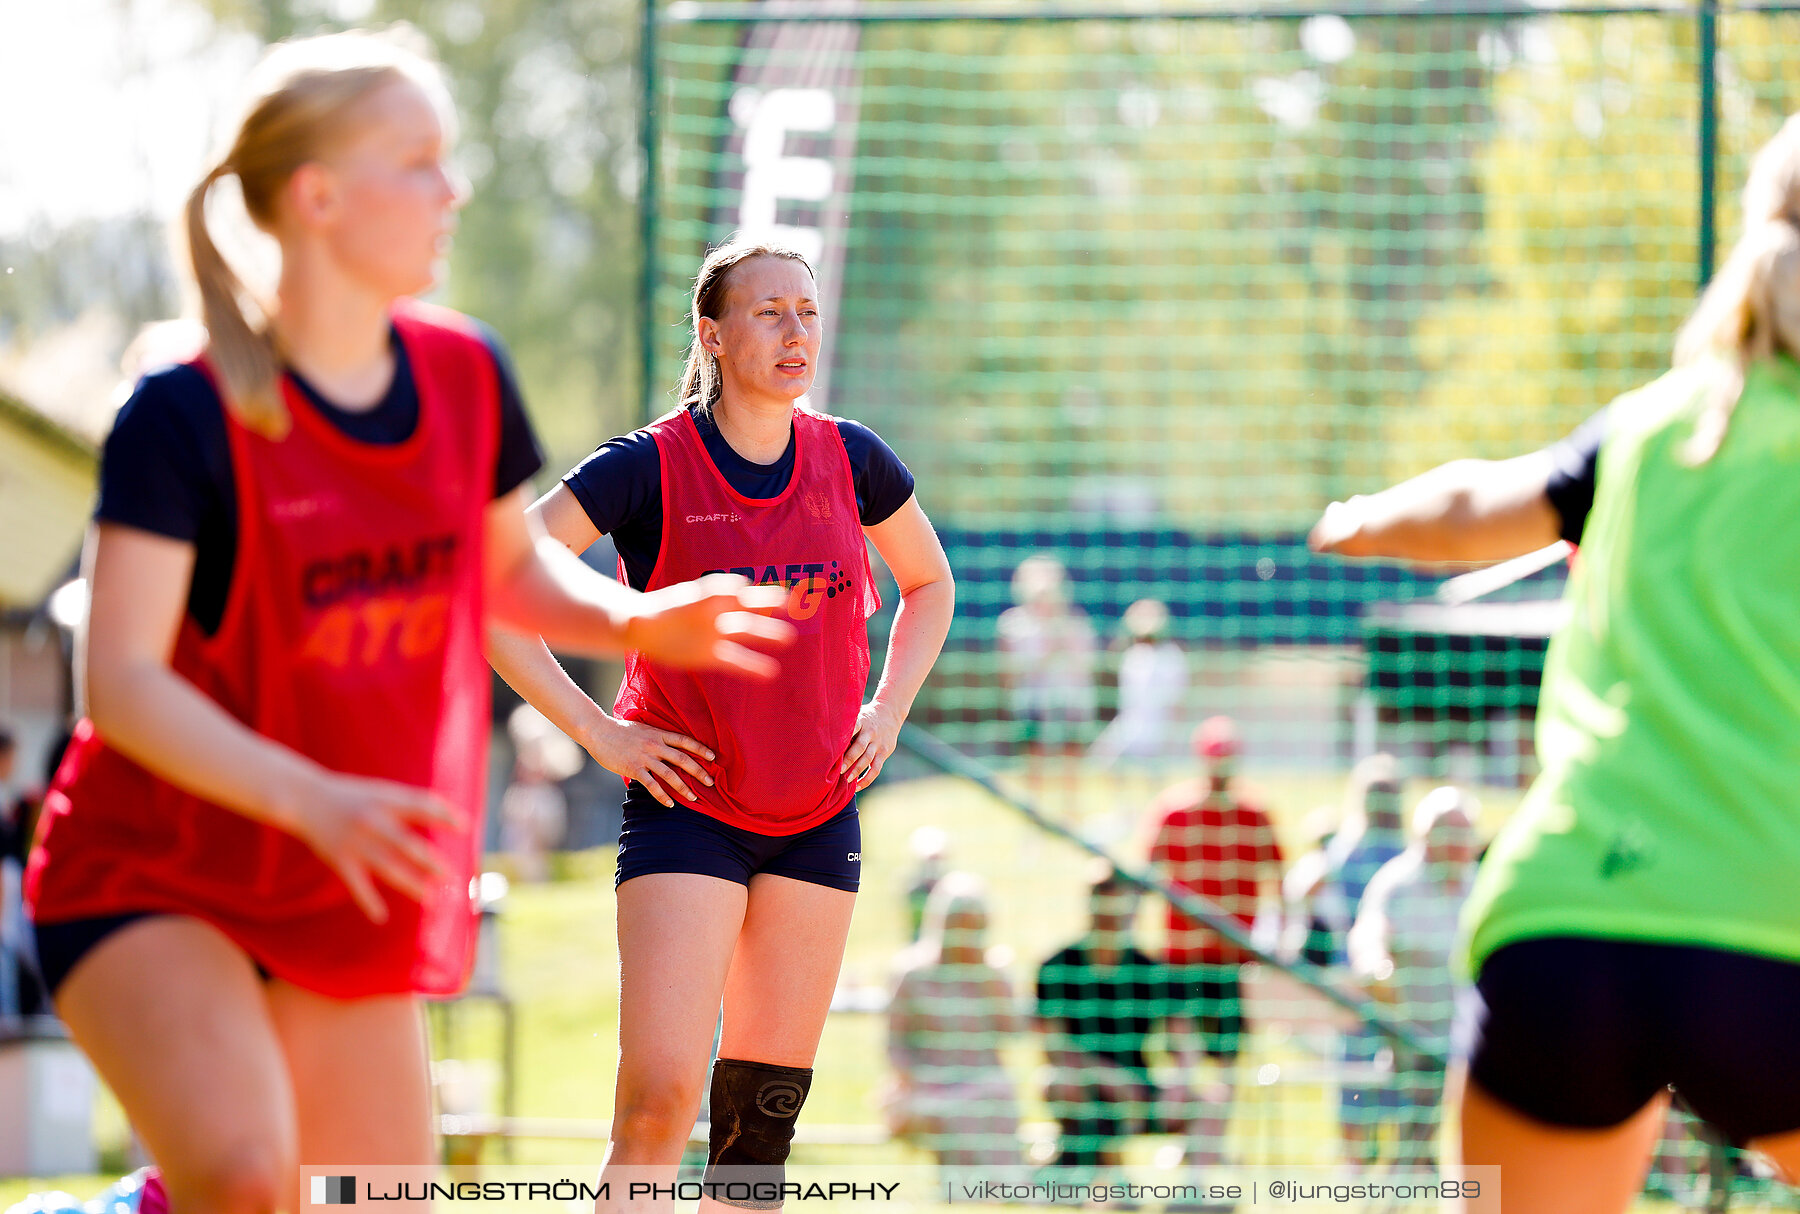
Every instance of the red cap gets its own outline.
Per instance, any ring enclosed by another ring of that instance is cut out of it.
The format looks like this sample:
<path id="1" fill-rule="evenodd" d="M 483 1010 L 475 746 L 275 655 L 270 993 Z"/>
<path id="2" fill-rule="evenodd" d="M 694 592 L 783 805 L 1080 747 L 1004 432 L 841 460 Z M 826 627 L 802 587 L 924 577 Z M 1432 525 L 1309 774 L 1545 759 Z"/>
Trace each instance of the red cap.
<path id="1" fill-rule="evenodd" d="M 1206 759 L 1218 759 L 1236 756 L 1240 750 L 1239 736 L 1234 722 L 1228 716 L 1218 715 L 1206 719 L 1195 729 L 1191 740 L 1192 748 L 1197 755 Z"/>

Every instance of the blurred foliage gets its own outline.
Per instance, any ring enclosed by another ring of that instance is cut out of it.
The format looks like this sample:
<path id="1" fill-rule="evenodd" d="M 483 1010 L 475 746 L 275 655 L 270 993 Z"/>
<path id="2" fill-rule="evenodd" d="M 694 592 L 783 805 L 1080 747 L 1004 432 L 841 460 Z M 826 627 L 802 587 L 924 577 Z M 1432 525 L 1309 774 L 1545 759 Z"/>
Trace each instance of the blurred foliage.
<path id="1" fill-rule="evenodd" d="M 1493 278 L 1485 291 L 1460 295 L 1422 319 L 1417 344 L 1430 385 L 1414 406 L 1393 418 L 1390 472 L 1402 475 L 1453 450 L 1503 454 L 1516 449 L 1521 415 L 1550 433 L 1667 368 L 1674 333 L 1692 305 L 1698 281 L 1697 34 L 1694 22 L 1656 17 L 1612 16 L 1543 23 L 1535 46 L 1520 39 L 1496 47 L 1504 57 L 1524 61 L 1496 76 L 1497 131 L 1481 155 L 1480 187 L 1487 217 L 1474 251 Z M 1722 21 L 1719 78 L 1718 258 L 1722 260 L 1739 228 L 1735 202 L 1751 155 L 1795 106 L 1788 49 L 1800 45 L 1800 19 L 1792 14 L 1732 14 Z"/>
<path id="2" fill-rule="evenodd" d="M 862 27 L 845 293 L 837 308 L 831 408 L 871 421 L 914 465 L 933 516 L 984 527 L 1167 523 L 1202 532 L 1301 528 L 1324 500 L 1370 489 L 1457 455 L 1508 456 L 1554 440 L 1611 397 L 1659 373 L 1698 283 L 1698 46 L 1693 14 L 907 24 Z M 675 24 L 664 31 L 666 142 L 662 372 L 671 376 L 678 353 L 678 277 L 732 212 L 731 101 L 739 65 L 779 79 L 780 53 L 750 48 L 742 27 Z M 1769 136 L 1792 103 L 1793 15 L 1731 13 L 1720 19 L 1720 250 L 1735 231 L 1731 205 L 1746 153 Z"/>
<path id="3" fill-rule="evenodd" d="M 176 285 L 161 224 L 146 215 L 121 219 L 81 221 L 54 231 L 39 231 L 10 240 L 0 240 L 0 260 L 8 269 L 0 281 L 0 347 L 31 342 L 75 321 L 100 299 L 123 320 L 122 332 L 128 335 L 140 325 L 170 316 L 178 306 Z"/>
<path id="4" fill-rule="evenodd" d="M 1507 455 L 1555 439 L 1609 397 L 1658 372 L 1697 283 L 1697 32 L 1692 14 L 1657 15 L 875 24 L 861 28 L 844 294 L 833 322 L 832 408 L 871 421 L 915 464 L 933 513 L 997 525 L 1063 518 L 1273 531 L 1301 526 L 1322 500 L 1370 488 L 1457 454 Z M 217 21 L 267 39 L 404 18 L 430 36 L 450 75 L 463 123 L 457 157 L 475 187 L 453 250 L 447 301 L 494 324 L 512 350 L 555 472 L 642 418 L 637 353 L 638 26 L 642 0 L 204 0 Z M 658 304 L 659 381 L 673 382 L 684 342 L 685 279 L 728 215 L 734 74 L 746 57 L 743 25 L 675 23 L 663 29 L 664 198 Z M 72 225 L 1 249 L 16 271 L 0 288 L 0 342 L 41 333 L 102 301 L 132 326 L 175 310 L 176 284 L 156 225 L 142 217 Z M 1743 160 L 1792 106 L 1800 16 L 1726 11 L 1719 20 L 1720 249 L 1728 248 Z"/>
<path id="5" fill-rule="evenodd" d="M 949 303 L 982 333 L 972 359 L 922 393 L 950 404 L 972 442 L 946 453 L 965 462 L 945 478 L 970 497 L 956 512 L 1050 515 L 1135 512 L 1143 486 L 1154 486 L 1157 514 L 1198 529 L 1291 527 L 1368 464 L 1380 407 L 1417 380 L 1409 340 L 1419 312 L 1469 273 L 1458 252 L 1476 225 L 1464 131 L 1485 115 L 1468 22 L 1359 22 L 1356 53 L 1333 65 L 1304 52 L 1296 22 L 1203 22 L 968 30 L 968 48 L 933 47 L 938 54 L 990 57 L 997 68 L 980 86 L 996 112 L 981 119 L 994 140 L 956 197 L 983 196 L 970 222 L 930 225 L 947 249 Z M 850 273 L 872 280 L 911 261 L 909 240 L 872 239 L 851 253 Z M 995 449 L 1018 452 L 1020 475 L 982 476 Z M 915 154 L 929 155 L 930 133 L 919 131 Z M 1255 486 L 1243 483 L 1247 460 L 1255 463 Z"/>

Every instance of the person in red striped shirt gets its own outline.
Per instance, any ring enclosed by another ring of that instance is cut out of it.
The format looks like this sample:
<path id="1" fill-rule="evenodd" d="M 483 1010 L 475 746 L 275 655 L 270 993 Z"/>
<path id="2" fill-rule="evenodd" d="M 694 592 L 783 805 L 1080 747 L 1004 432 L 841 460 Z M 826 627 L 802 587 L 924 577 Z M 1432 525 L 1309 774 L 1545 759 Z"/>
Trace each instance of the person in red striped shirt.
<path id="1" fill-rule="evenodd" d="M 1282 855 L 1267 813 L 1239 788 L 1234 776 L 1241 745 L 1234 721 L 1216 715 L 1202 722 L 1194 731 L 1191 745 L 1205 767 L 1205 775 L 1169 787 L 1154 800 L 1147 815 L 1150 866 L 1163 880 L 1218 904 L 1247 929 L 1255 922 L 1260 897 L 1277 895 L 1281 879 Z M 1180 974 L 1192 999 L 1190 1011 L 1200 1028 L 1206 1054 L 1234 1068 L 1245 1026 L 1239 969 L 1250 957 L 1245 951 L 1169 905 L 1166 961 Z M 1233 1093 L 1228 1089 L 1196 1120 L 1194 1140 L 1205 1153 L 1215 1154 L 1229 1120 Z"/>

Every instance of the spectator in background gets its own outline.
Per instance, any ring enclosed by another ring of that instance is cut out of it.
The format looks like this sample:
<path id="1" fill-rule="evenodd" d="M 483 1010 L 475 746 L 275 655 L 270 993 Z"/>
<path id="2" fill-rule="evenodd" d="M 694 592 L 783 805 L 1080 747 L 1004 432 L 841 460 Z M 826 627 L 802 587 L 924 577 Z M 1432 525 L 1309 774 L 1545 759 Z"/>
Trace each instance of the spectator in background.
<path id="1" fill-rule="evenodd" d="M 8 775 L 0 780 L 0 871 L 12 864 L 22 887 L 24 871 L 47 790 L 52 783 L 73 734 L 69 723 L 60 724 L 43 753 L 37 782 L 22 785 L 9 774 L 16 769 L 16 750 L 9 761 L 0 761 Z M 0 933 L 17 931 L 10 942 L 15 960 L 16 1008 L 20 1015 L 54 1015 L 32 932 L 21 901 L 8 892 L 2 900 L 6 909 L 0 912 Z"/>
<path id="2" fill-rule="evenodd" d="M 1392 755 L 1379 753 L 1363 758 L 1352 771 L 1335 829 L 1322 833 L 1320 845 L 1299 857 L 1284 882 L 1286 945 L 1290 953 L 1298 948 L 1299 934 L 1304 930 L 1307 949 L 1319 956 L 1330 955 L 1322 964 L 1344 963 L 1344 942 L 1365 886 L 1382 865 L 1406 849 L 1399 802 L 1400 782 L 1397 763 Z M 1323 807 L 1307 817 L 1310 822 L 1322 823 L 1325 813 Z"/>
<path id="3" fill-rule="evenodd" d="M 1187 658 L 1180 646 L 1164 637 L 1170 619 L 1167 607 L 1155 598 L 1135 601 L 1124 613 L 1123 624 L 1130 642 L 1120 661 L 1118 712 L 1091 747 L 1088 756 L 1106 766 L 1123 759 L 1158 761 L 1167 759 L 1179 744 L 1176 735 L 1188 682 Z"/>
<path id="4" fill-rule="evenodd" d="M 1377 872 L 1407 849 L 1400 804 L 1401 788 L 1398 764 L 1392 755 L 1379 752 L 1364 759 L 1352 770 L 1342 822 L 1313 871 L 1289 882 L 1284 892 L 1292 904 L 1310 905 L 1314 914 L 1330 933 L 1335 957 L 1342 960 L 1344 942 L 1367 886 Z M 1373 1076 L 1386 1042 L 1381 1033 L 1360 1027 L 1345 1033 L 1341 1055 L 1349 1076 L 1340 1088 L 1340 1125 L 1351 1160 L 1366 1162 L 1372 1158 L 1377 1103 L 1387 1087 Z"/>
<path id="5" fill-rule="evenodd" d="M 517 879 L 531 883 L 549 878 L 549 854 L 561 844 L 567 829 L 567 800 L 559 784 L 576 773 L 583 763 L 581 748 L 547 720 L 537 709 L 523 703 L 508 717 L 508 733 L 515 752 L 514 776 L 501 801 L 501 845 L 511 858 Z"/>
<path id="6" fill-rule="evenodd" d="M 1426 1167 L 1434 1165 L 1455 1008 L 1462 985 L 1453 979 L 1452 966 L 1461 908 L 1472 886 L 1476 848 L 1476 804 L 1455 787 L 1444 786 L 1431 791 L 1414 810 L 1411 843 L 1401 855 L 1383 865 L 1366 887 L 1346 943 L 1351 968 L 1374 998 L 1390 1006 L 1435 1057 L 1395 1047 L 1392 1086 L 1376 1101 L 1398 1115 L 1398 1160 L 1403 1166 Z"/>
<path id="7" fill-rule="evenodd" d="M 884 1102 L 891 1132 L 934 1153 L 942 1166 L 996 1166 L 1018 1163 L 1018 1110 L 1013 1081 L 1002 1065 L 999 1052 L 1002 1042 L 1021 1028 L 1005 973 L 989 964 L 983 949 L 989 918 L 985 889 L 980 879 L 966 872 L 951 872 L 937 881 L 927 901 L 922 938 L 900 954 L 901 971 L 888 1011 L 888 1055 L 895 1079 Z"/>
<path id="8" fill-rule="evenodd" d="M 920 940 L 927 903 L 932 891 L 945 872 L 948 843 L 948 834 L 936 825 L 923 825 L 914 830 L 909 840 L 909 848 L 913 857 L 913 865 L 906 877 L 906 896 L 910 941 Z"/>
<path id="9" fill-rule="evenodd" d="M 1025 558 L 1014 571 L 1011 588 L 1015 606 L 1002 613 L 997 624 L 1002 676 L 1008 691 L 1019 744 L 1028 757 L 1028 772 L 1034 781 L 1039 777 L 1038 761 L 1046 754 L 1076 755 L 1082 731 L 1095 715 L 1094 673 L 1095 633 L 1086 615 L 1070 601 L 1065 566 L 1053 556 L 1037 554 Z"/>
<path id="10" fill-rule="evenodd" d="M 1121 1140 L 1139 1133 L 1187 1133 L 1192 1126 L 1196 1101 L 1185 1077 L 1192 1074 L 1199 1057 L 1192 1037 L 1190 993 L 1165 964 L 1152 961 L 1130 939 L 1137 906 L 1136 890 L 1109 864 L 1099 859 L 1089 871 L 1089 928 L 1085 935 L 1044 962 L 1037 975 L 1035 1028 L 1044 1038 L 1050 1074 L 1044 1097 L 1061 1129 L 1057 1165 L 1089 1168 L 1118 1165 Z M 1181 1081 L 1163 1088 L 1151 1077 L 1146 1050 L 1148 1039 L 1159 1025 L 1164 1026 L 1167 1044 L 1180 1065 Z"/>
<path id="11" fill-rule="evenodd" d="M 1281 957 L 1289 963 L 1299 960 L 1317 966 L 1329 966 L 1340 962 L 1340 936 L 1326 920 L 1318 905 L 1329 866 L 1327 849 L 1336 831 L 1341 812 L 1339 804 L 1318 805 L 1302 818 L 1297 831 L 1302 849 L 1284 876 L 1282 889 L 1283 928 L 1279 950 Z"/>
<path id="12" fill-rule="evenodd" d="M 48 1011 L 33 938 L 24 910 L 22 894 L 24 869 L 43 792 L 43 785 L 22 790 L 15 776 L 17 768 L 17 740 L 10 726 L 0 722 L 0 1016 L 41 1014 Z"/>
<path id="13" fill-rule="evenodd" d="M 16 739 L 10 727 L 0 722 L 0 1017 L 19 1015 L 21 1011 L 20 975 L 26 936 L 22 897 L 23 854 L 25 847 L 24 801 L 16 795 L 13 786 L 13 774 L 16 763 Z"/>
<path id="14" fill-rule="evenodd" d="M 17 742 L 12 727 L 0 721 L 0 859 L 11 858 L 22 859 L 28 843 L 24 838 L 26 824 L 23 819 L 24 798 L 18 795 L 14 783 L 17 755 Z"/>
<path id="15" fill-rule="evenodd" d="M 1255 922 L 1262 896 L 1279 897 L 1282 857 L 1270 820 L 1264 810 L 1236 786 L 1235 769 L 1241 746 L 1235 725 L 1229 717 L 1215 716 L 1204 721 L 1192 734 L 1192 746 L 1205 774 L 1168 788 L 1153 803 L 1148 814 L 1149 862 L 1162 880 L 1217 904 L 1248 931 Z M 1167 961 L 1190 995 L 1188 1011 L 1198 1021 L 1206 1054 L 1234 1070 L 1244 1028 L 1240 968 L 1251 955 L 1170 904 L 1168 911 Z M 1229 1075 L 1218 1099 L 1209 1100 L 1196 1128 L 1205 1150 L 1214 1151 L 1223 1138 L 1235 1092 Z"/>

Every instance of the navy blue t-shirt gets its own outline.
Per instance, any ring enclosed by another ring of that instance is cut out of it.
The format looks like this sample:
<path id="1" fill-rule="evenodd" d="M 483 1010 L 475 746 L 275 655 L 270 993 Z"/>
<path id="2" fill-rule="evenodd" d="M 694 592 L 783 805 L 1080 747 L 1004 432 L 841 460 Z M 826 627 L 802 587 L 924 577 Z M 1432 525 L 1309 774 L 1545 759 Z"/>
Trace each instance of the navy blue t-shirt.
<path id="1" fill-rule="evenodd" d="M 117 416 L 103 449 L 96 519 L 130 526 L 195 545 L 196 555 L 187 604 L 188 615 L 210 636 L 222 617 L 235 562 L 237 531 L 235 484 L 222 401 L 204 373 L 183 364 L 145 375 Z M 411 435 L 419 418 L 419 398 L 404 345 L 391 335 L 396 370 L 386 395 L 374 408 L 354 413 L 337 408 L 291 370 L 288 377 L 338 430 L 353 440 L 379 445 L 399 443 Z M 501 401 L 501 422 L 493 494 L 497 498 L 514 490 L 541 469 L 544 460 L 526 415 L 511 364 L 497 336 L 485 326 L 479 326 L 497 366 Z"/>
<path id="2" fill-rule="evenodd" d="M 1546 449 L 1551 457 L 1553 466 L 1544 493 L 1561 519 L 1560 536 L 1569 542 L 1579 544 L 1594 498 L 1599 452 L 1606 433 L 1606 409 L 1601 409 L 1568 436 Z"/>
<path id="3" fill-rule="evenodd" d="M 611 537 L 625 567 L 628 584 L 641 590 L 647 587 L 662 544 L 661 464 L 655 437 L 645 428 L 608 441 L 562 478 L 597 530 Z M 861 526 L 876 526 L 898 511 L 913 495 L 915 481 L 909 469 L 873 430 L 853 420 L 835 419 L 850 461 Z M 789 443 L 778 461 L 767 465 L 753 463 L 731 449 L 709 414 L 690 409 L 708 455 L 732 489 L 751 499 L 775 498 L 785 491 L 793 471 L 796 447 L 791 427 Z"/>

